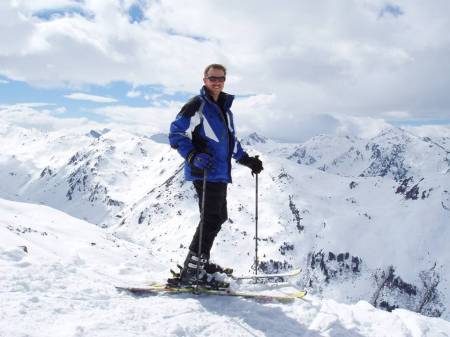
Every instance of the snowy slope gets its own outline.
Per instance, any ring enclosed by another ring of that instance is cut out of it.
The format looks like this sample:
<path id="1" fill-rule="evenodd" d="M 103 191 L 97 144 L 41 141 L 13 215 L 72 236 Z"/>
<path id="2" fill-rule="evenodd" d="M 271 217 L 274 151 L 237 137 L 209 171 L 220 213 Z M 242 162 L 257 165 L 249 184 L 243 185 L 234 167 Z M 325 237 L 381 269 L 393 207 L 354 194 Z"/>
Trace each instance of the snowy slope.
<path id="1" fill-rule="evenodd" d="M 34 337 L 97 336 L 279 336 L 450 336 L 450 323 L 442 319 L 426 317 L 406 310 L 398 309 L 391 313 L 377 309 L 363 301 L 350 305 L 340 303 L 330 299 L 321 299 L 315 296 L 289 304 L 264 304 L 245 299 L 180 295 L 137 298 L 115 291 L 113 284 L 120 282 L 136 282 L 164 277 L 166 270 L 156 250 L 131 243 L 117 238 L 96 226 L 46 206 L 14 202 L 0 199 L 0 263 L 2 272 L 0 276 L 0 337 L 30 336 Z"/>
<path id="2" fill-rule="evenodd" d="M 449 137 L 421 137 L 394 127 L 369 140 L 346 136 L 318 136 L 302 144 L 281 144 L 254 134 L 242 141 L 251 154 L 259 154 L 263 160 L 265 169 L 260 177 L 260 231 L 260 267 L 264 272 L 301 266 L 304 270 L 296 285 L 307 286 L 312 293 L 350 304 L 363 300 L 383 309 L 405 308 L 431 316 L 441 316 L 449 320 L 450 253 L 446 246 L 449 237 L 450 187 L 450 166 Z M 151 249 L 161 266 L 157 273 L 167 273 L 168 268 L 183 260 L 198 218 L 198 209 L 192 185 L 183 182 L 180 156 L 165 143 L 161 134 L 147 137 L 123 130 L 66 130 L 49 133 L 3 126 L 0 139 L 0 196 L 8 199 L 45 204 L 106 228 L 106 232 L 131 244 Z M 212 256 L 218 263 L 233 266 L 239 274 L 251 271 L 254 255 L 254 182 L 247 168 L 235 164 L 233 171 L 234 182 L 229 188 L 229 216 L 213 247 Z"/>
<path id="3" fill-rule="evenodd" d="M 45 204 L 64 211 L 75 216 L 106 227 L 111 223 L 114 215 L 127 205 L 140 198 L 153 186 L 154 181 L 148 177 L 156 171 L 164 178 L 164 167 L 160 162 L 160 157 L 170 149 L 164 144 L 159 144 L 145 137 L 141 137 L 119 130 L 76 130 L 70 133 L 65 130 L 48 133 L 10 126 L 3 128 L 0 140 L 0 181 L 4 183 L 0 192 L 0 196 L 10 199 Z"/>
<path id="4" fill-rule="evenodd" d="M 1 152 L 0 161 L 0 178 L 2 183 L 1 194 L 6 197 L 11 198 L 19 197 L 31 182 L 37 179 L 43 174 L 47 174 L 51 173 L 51 167 L 60 167 L 64 162 L 68 160 L 67 155 L 86 145 L 90 141 L 90 137 L 81 137 L 76 133 L 60 133 L 56 132 L 52 133 L 45 133 L 35 129 L 27 129 L 2 123 L 0 130 L 0 148 Z"/>
<path id="5" fill-rule="evenodd" d="M 449 168 L 449 151 L 447 147 L 448 138 L 442 138 L 434 140 L 429 137 L 420 137 L 398 128 L 384 129 L 378 136 L 368 140 L 347 136 L 336 136 L 322 135 L 314 137 L 305 143 L 295 147 L 295 151 L 288 156 L 289 159 L 294 160 L 299 164 L 308 165 L 327 172 L 348 176 L 367 176 L 371 177 L 378 176 L 391 178 L 397 181 L 412 176 L 420 177 L 438 174 L 448 173 Z"/>
<path id="6" fill-rule="evenodd" d="M 333 140 L 330 136 L 317 137 L 304 145 L 305 152 L 302 158 L 315 158 L 314 164 L 298 163 L 291 153 L 298 153 L 298 145 L 281 145 L 254 135 L 242 143 L 263 157 L 265 169 L 260 178 L 259 213 L 261 269 L 270 272 L 301 265 L 305 270 L 298 284 L 309 286 L 312 292 L 350 303 L 364 299 L 377 306 L 390 310 L 396 307 L 402 307 L 429 315 L 449 317 L 450 254 L 446 244 L 450 236 L 448 203 L 449 179 L 448 153 L 438 146 L 429 147 L 428 143 L 399 130 L 389 130 L 369 142 L 345 137 Z M 143 199 L 119 213 L 120 223 L 116 228 L 117 234 L 143 244 L 149 242 L 161 252 L 168 264 L 182 260 L 198 218 L 198 209 L 191 184 L 184 183 L 182 173 L 172 166 L 172 176 L 164 183 L 151 190 Z M 254 255 L 254 183 L 247 169 L 236 165 L 233 172 L 234 182 L 229 188 L 229 220 L 224 225 L 213 248 L 212 255 L 219 263 L 233 266 L 240 272 L 250 272 Z M 343 154 L 360 152 L 356 156 Z M 428 159 L 419 161 L 420 155 Z"/>

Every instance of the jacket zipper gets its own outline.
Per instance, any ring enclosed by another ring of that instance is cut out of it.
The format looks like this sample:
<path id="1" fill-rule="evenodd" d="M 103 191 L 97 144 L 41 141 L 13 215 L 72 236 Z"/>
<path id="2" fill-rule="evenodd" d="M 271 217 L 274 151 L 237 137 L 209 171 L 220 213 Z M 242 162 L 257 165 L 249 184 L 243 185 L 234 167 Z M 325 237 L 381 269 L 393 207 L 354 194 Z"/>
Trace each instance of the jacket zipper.
<path id="1" fill-rule="evenodd" d="M 219 114 L 220 115 L 225 127 L 227 137 L 226 141 L 227 147 L 227 159 L 228 173 L 228 177 L 231 182 L 231 159 L 232 155 L 230 151 L 230 137 L 229 133 L 230 133 L 228 125 L 227 120 L 225 117 L 226 111 L 223 112 L 216 102 L 213 102 L 214 105 Z M 229 99 L 227 95 L 227 99 L 226 103 L 227 103 Z"/>

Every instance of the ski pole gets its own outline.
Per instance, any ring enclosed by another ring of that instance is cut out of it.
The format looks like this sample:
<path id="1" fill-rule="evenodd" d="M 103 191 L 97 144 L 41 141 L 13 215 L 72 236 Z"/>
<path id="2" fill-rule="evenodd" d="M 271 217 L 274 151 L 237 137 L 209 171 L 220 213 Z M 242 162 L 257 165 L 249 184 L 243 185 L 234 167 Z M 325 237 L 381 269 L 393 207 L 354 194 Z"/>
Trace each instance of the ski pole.
<path id="1" fill-rule="evenodd" d="M 200 267 L 201 251 L 202 247 L 203 231 L 204 220 L 205 208 L 206 185 L 207 179 L 207 173 L 205 168 L 203 171 L 203 187 L 202 192 L 201 211 L 201 215 L 199 227 L 199 239 L 197 259 L 196 281 L 196 292 L 198 292 L 199 284 L 199 273 Z"/>
<path id="2" fill-rule="evenodd" d="M 256 277 L 258 273 L 258 174 L 256 174 L 255 180 L 256 178 L 255 198 L 255 275 Z M 255 277 L 255 283 L 257 283 L 257 278 Z"/>

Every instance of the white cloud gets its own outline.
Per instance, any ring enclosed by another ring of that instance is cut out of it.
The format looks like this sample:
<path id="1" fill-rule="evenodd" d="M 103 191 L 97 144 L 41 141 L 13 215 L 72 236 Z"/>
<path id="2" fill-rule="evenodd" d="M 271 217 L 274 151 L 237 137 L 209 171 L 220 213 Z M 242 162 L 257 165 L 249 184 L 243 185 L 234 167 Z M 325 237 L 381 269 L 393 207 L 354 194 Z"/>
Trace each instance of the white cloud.
<path id="1" fill-rule="evenodd" d="M 336 130 L 336 134 L 347 135 L 353 135 L 362 138 L 368 139 L 374 137 L 380 133 L 384 129 L 392 127 L 393 126 L 382 119 L 369 117 L 361 117 L 341 116 L 337 117 L 339 121 L 339 125 Z"/>
<path id="2" fill-rule="evenodd" d="M 1 79 L 0 80 L 0 84 L 8 84 L 9 82 L 9 81 Z"/>
<path id="3" fill-rule="evenodd" d="M 416 135 L 423 137 L 446 137 L 448 138 L 450 134 L 450 125 L 424 125 L 420 126 L 402 126 L 402 128 L 407 130 Z"/>
<path id="4" fill-rule="evenodd" d="M 99 103 L 112 103 L 117 102 L 117 100 L 113 98 L 100 96 L 87 94 L 83 93 L 74 93 L 70 94 L 63 97 L 74 100 L 81 100 L 94 102 Z"/>
<path id="5" fill-rule="evenodd" d="M 26 128 L 35 128 L 44 131 L 51 131 L 61 129 L 92 125 L 96 125 L 96 123 L 92 122 L 85 118 L 61 118 L 56 116 L 60 111 L 61 107 L 55 107 L 54 104 L 38 103 L 23 103 L 25 104 L 0 105 L 0 120 L 2 125 L 12 124 Z"/>
<path id="6" fill-rule="evenodd" d="M 46 103 L 27 103 L 8 105 L 0 105 L 0 125 L 6 126 L 10 124 L 26 128 L 34 128 L 46 132 L 65 129 L 72 129 L 88 131 L 92 129 L 124 129 L 134 133 L 150 135 L 161 132 L 168 132 L 170 123 L 174 118 L 181 107 L 178 102 L 169 102 L 163 107 L 150 107 L 140 108 L 125 106 L 111 106 L 99 108 L 93 112 L 106 117 L 109 121 L 100 123 L 83 118 L 65 118 L 60 114 L 66 108 Z M 321 133 L 332 134 L 353 135 L 363 138 L 371 138 L 377 135 L 381 130 L 393 126 L 380 119 L 365 117 L 353 117 L 343 116 L 336 118 L 326 115 L 318 116 L 307 116 L 299 123 L 288 119 L 283 121 L 284 128 L 279 132 L 266 126 L 260 132 L 264 135 L 280 141 L 299 142 L 306 141 L 311 137 Z M 235 118 L 239 139 L 253 131 L 257 124 L 251 124 L 247 120 L 252 114 L 256 115 L 260 112 L 270 108 L 269 104 L 275 100 L 271 95 L 264 95 L 260 97 L 252 97 L 244 99 L 237 105 L 242 108 L 248 107 L 245 114 L 235 114 Z M 401 126 L 405 129 L 420 136 L 441 137 L 448 137 L 450 130 L 450 125 L 425 125 L 421 126 Z M 275 120 L 277 116 L 273 114 L 271 121 Z M 277 118 L 284 119 L 283 115 Z"/>
<path id="7" fill-rule="evenodd" d="M 140 91 L 132 90 L 127 93 L 127 97 L 134 98 L 141 96 L 143 94 Z"/>
<path id="8" fill-rule="evenodd" d="M 388 111 L 381 114 L 384 116 L 389 120 L 404 120 L 412 117 L 410 113 L 407 111 Z"/>
<path id="9" fill-rule="evenodd" d="M 49 9 L 58 8 L 72 7 L 78 5 L 80 1 L 72 0 L 38 0 L 34 1 L 26 0 L 15 0 L 14 2 L 16 7 L 24 9 L 31 12 L 36 11 Z"/>
<path id="10" fill-rule="evenodd" d="M 72 5 L 93 14 L 92 19 L 77 15 L 63 16 L 47 22 L 32 16 L 33 11 L 54 7 L 54 1 L 17 1 L 0 3 L 0 74 L 41 86 L 79 86 L 85 84 L 103 85 L 115 81 L 126 81 L 134 85 L 151 84 L 161 85 L 167 91 L 184 91 L 196 93 L 201 85 L 201 75 L 205 65 L 212 62 L 222 62 L 228 66 L 229 72 L 225 90 L 237 94 L 251 94 L 258 98 L 259 116 L 253 121 L 246 111 L 235 111 L 245 117 L 241 124 L 244 129 L 275 133 L 295 125 L 296 130 L 292 134 L 308 133 L 311 127 L 317 127 L 316 133 L 338 128 L 342 116 L 380 120 L 384 118 L 411 119 L 423 118 L 438 119 L 447 118 L 450 108 L 450 65 L 449 61 L 450 32 L 450 2 L 443 0 L 431 2 L 416 0 L 398 0 L 390 8 L 383 0 L 343 1 L 326 0 L 318 2 L 296 1 L 282 4 L 269 1 L 229 1 L 226 7 L 220 2 L 201 0 L 179 0 L 139 1 L 146 17 L 152 19 L 131 24 L 128 15 L 128 9 L 134 1 L 104 0 L 58 1 L 56 7 Z M 250 101 L 243 102 L 243 108 L 256 112 Z M 266 95 L 273 95 L 272 102 L 259 101 Z M 133 90 L 129 92 L 130 97 L 138 93 Z"/>
<path id="11" fill-rule="evenodd" d="M 283 113 L 279 98 L 273 94 L 268 95 L 259 95 L 235 100 L 234 109 L 235 122 L 238 132 L 243 135 L 256 131 L 271 138 L 283 141 L 304 141 L 317 134 L 331 134 L 335 133 L 339 125 L 338 119 L 328 114 L 313 114 L 303 113 L 300 118 L 295 111 L 288 113 Z"/>
<path id="12" fill-rule="evenodd" d="M 243 135 L 250 133 L 256 130 L 264 135 L 277 140 L 292 142 L 303 142 L 318 134 L 338 134 L 353 135 L 362 138 L 370 138 L 376 136 L 381 130 L 393 126 L 381 118 L 377 118 L 362 116 L 349 116 L 345 114 L 325 114 L 314 113 L 312 114 L 304 113 L 299 116 L 294 110 L 292 113 L 284 113 L 277 107 L 281 105 L 278 98 L 273 94 L 267 95 L 259 95 L 236 99 L 234 105 L 234 116 L 237 130 Z"/>
<path id="13" fill-rule="evenodd" d="M 80 130 L 83 132 L 87 132 L 92 129 L 102 129 L 106 128 L 113 129 L 124 129 L 133 132 L 144 134 L 150 134 L 160 132 L 155 126 L 151 124 L 151 119 L 145 118 L 146 113 L 144 109 L 140 115 L 136 110 L 132 117 L 136 119 L 121 118 L 119 113 L 114 113 L 114 107 L 107 108 L 100 113 L 110 118 L 110 122 L 96 122 L 83 117 L 77 118 L 69 118 L 61 116 L 61 112 L 64 107 L 60 107 L 53 104 L 41 103 L 20 103 L 22 104 L 0 105 L 0 126 L 5 127 L 12 125 L 30 129 L 36 129 L 45 132 L 49 132 L 57 130 Z M 155 121 L 159 120 L 155 115 Z M 121 111 L 127 112 L 123 108 Z M 161 127 L 163 123 L 157 126 Z"/>
<path id="14" fill-rule="evenodd" d="M 175 118 L 181 107 L 180 102 L 167 102 L 165 105 L 156 107 L 134 107 L 123 105 L 118 105 L 102 107 L 94 110 L 95 113 L 107 117 L 110 123 L 118 123 L 122 125 L 137 126 L 141 126 L 145 129 L 150 130 L 153 132 L 168 132 L 171 121 Z"/>
<path id="15" fill-rule="evenodd" d="M 58 107 L 54 109 L 53 112 L 53 113 L 58 115 L 62 115 L 67 112 L 67 108 L 65 107 Z"/>

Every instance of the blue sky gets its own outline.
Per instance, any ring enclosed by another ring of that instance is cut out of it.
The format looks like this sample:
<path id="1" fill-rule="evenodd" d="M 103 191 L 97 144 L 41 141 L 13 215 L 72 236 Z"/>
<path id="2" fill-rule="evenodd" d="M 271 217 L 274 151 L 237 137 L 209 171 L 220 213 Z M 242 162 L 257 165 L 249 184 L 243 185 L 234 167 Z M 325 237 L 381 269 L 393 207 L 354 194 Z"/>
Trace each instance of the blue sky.
<path id="1" fill-rule="evenodd" d="M 171 94 L 165 93 L 163 86 L 153 85 L 146 85 L 134 87 L 130 84 L 125 82 L 112 82 L 106 85 L 86 85 L 81 88 L 74 89 L 66 87 L 50 88 L 43 88 L 34 86 L 22 81 L 11 80 L 4 77 L 0 77 L 0 104 L 10 105 L 24 103 L 38 103 L 49 104 L 65 108 L 64 112 L 58 116 L 70 118 L 77 117 L 85 117 L 98 122 L 108 122 L 107 116 L 95 113 L 95 109 L 105 105 L 105 102 L 96 102 L 94 98 L 74 99 L 69 96 L 75 93 L 81 93 L 111 100 L 107 105 L 125 105 L 131 107 L 144 107 L 164 105 L 166 101 L 177 101 L 181 104 L 193 95 L 189 93 L 178 92 Z"/>
<path id="2" fill-rule="evenodd" d="M 23 0 L 15 2 L 0 2 L 0 114 L 9 106 L 28 103 L 36 114 L 49 114 L 58 118 L 85 118 L 96 122 L 147 125 L 164 131 L 185 101 L 200 91 L 203 68 L 210 63 L 223 63 L 229 68 L 225 90 L 237 96 L 233 109 L 239 130 L 243 133 L 255 131 L 267 136 L 287 140 L 302 140 L 315 134 L 351 131 L 361 134 L 372 134 L 387 125 L 450 125 L 450 62 L 450 42 L 448 38 L 450 2 L 442 0 L 430 3 L 417 0 L 387 1 L 372 0 L 363 2 L 326 0 L 319 2 L 300 1 L 286 3 L 283 7 L 270 1 L 230 1 L 228 5 L 204 0 L 193 1 L 171 0 L 150 1 L 142 0 Z M 34 103 L 49 104 L 40 107 Z"/>

